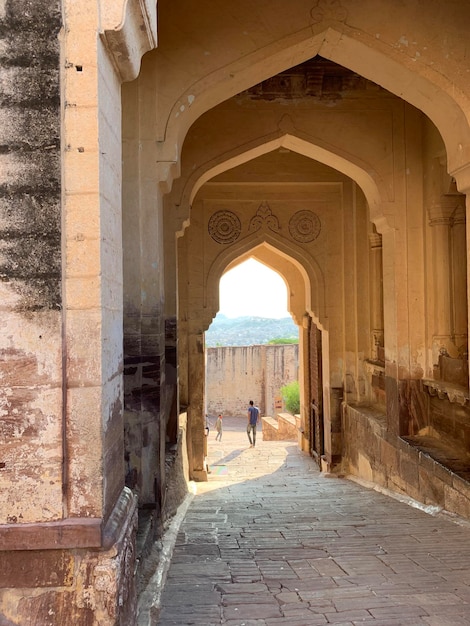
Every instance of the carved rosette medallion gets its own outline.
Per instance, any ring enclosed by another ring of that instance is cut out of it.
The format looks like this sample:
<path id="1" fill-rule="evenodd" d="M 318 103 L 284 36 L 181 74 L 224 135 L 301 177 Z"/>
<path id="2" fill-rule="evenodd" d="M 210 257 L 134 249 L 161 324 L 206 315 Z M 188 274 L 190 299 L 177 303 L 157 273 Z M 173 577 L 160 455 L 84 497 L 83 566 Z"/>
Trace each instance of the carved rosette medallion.
<path id="1" fill-rule="evenodd" d="M 318 0 L 312 9 L 310 14 L 314 24 L 325 20 L 330 21 L 345 22 L 347 15 L 347 11 L 341 4 L 340 0 Z"/>
<path id="2" fill-rule="evenodd" d="M 240 235 L 241 229 L 241 224 L 240 220 L 236 214 L 227 210 L 221 210 L 214 213 L 210 218 L 208 225 L 208 231 L 213 240 L 221 244 L 230 244 L 235 242 Z"/>
<path id="3" fill-rule="evenodd" d="M 303 210 L 295 213 L 289 220 L 289 231 L 293 239 L 301 243 L 308 243 L 315 240 L 321 232 L 321 223 L 318 215 L 311 211 L 307 210 Z"/>

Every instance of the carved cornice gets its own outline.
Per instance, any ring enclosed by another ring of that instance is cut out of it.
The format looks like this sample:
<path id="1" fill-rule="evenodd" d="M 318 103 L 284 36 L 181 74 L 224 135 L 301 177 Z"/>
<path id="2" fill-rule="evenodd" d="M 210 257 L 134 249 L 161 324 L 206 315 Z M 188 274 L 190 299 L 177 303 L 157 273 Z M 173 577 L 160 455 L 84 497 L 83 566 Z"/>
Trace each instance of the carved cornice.
<path id="1" fill-rule="evenodd" d="M 447 399 L 452 403 L 456 403 L 463 406 L 469 401 L 469 391 L 459 386 L 445 382 L 433 380 L 423 380 L 423 387 L 426 389 L 430 396 L 436 396 L 440 399 Z"/>
<path id="2" fill-rule="evenodd" d="M 136 78 L 140 70 L 141 59 L 144 54 L 157 46 L 157 0 L 101 0 L 101 38 L 111 57 L 118 74 L 123 82 L 132 80 Z"/>

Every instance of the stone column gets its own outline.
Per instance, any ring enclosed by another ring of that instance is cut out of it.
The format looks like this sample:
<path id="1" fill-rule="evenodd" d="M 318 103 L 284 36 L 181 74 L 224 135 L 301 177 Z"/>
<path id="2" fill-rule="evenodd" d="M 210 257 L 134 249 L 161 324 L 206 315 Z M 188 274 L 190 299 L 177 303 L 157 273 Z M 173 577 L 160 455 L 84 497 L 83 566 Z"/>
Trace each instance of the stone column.
<path id="1" fill-rule="evenodd" d="M 372 354 L 373 358 L 379 360 L 383 360 L 383 351 L 378 348 L 383 348 L 384 344 L 383 294 L 383 272 L 382 249 L 382 236 L 376 232 L 369 234 L 370 250 L 370 269 L 371 291 L 371 310 Z"/>
<path id="2" fill-rule="evenodd" d="M 189 332 L 188 342 L 189 382 L 189 395 L 190 401 L 188 409 L 188 451 L 190 476 L 193 480 L 200 481 L 207 481 L 207 469 L 205 465 L 204 447 L 205 425 L 205 415 L 204 396 L 205 374 L 204 337 L 204 332 L 193 330 Z"/>
<path id="3" fill-rule="evenodd" d="M 451 245 L 451 236 L 452 214 L 456 205 L 450 204 L 444 194 L 438 203 L 433 204 L 429 212 L 429 223 L 432 228 L 432 251 L 433 255 L 432 266 L 435 288 L 434 309 L 433 358 L 434 363 L 438 362 L 439 353 L 444 350 L 452 356 L 456 356 L 452 338 L 452 293 L 451 272 L 452 268 Z"/>
<path id="4" fill-rule="evenodd" d="M 310 374 L 309 359 L 309 322 L 310 318 L 306 313 L 302 319 L 302 324 L 299 328 L 299 352 L 300 368 L 299 372 L 300 390 L 302 400 L 301 405 L 301 431 L 299 434 L 299 446 L 303 451 L 308 452 L 310 445 L 310 427 L 311 429 L 310 418 L 311 394 L 309 372 Z"/>
<path id="5" fill-rule="evenodd" d="M 461 194 L 455 194 L 455 201 L 459 203 L 453 214 L 452 239 L 453 269 L 453 292 L 454 314 L 454 340 L 457 348 L 461 354 L 467 352 L 468 346 L 468 325 L 467 302 L 467 284 L 466 269 L 467 259 L 466 236 L 466 225 L 465 196 Z"/>

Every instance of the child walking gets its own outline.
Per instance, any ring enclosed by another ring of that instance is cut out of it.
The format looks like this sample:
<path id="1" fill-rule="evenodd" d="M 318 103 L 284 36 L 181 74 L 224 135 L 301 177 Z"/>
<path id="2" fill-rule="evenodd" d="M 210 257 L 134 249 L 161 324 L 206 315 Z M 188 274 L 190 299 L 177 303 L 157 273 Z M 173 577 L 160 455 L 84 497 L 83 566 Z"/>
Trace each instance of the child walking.
<path id="1" fill-rule="evenodd" d="M 222 439 L 222 429 L 223 431 L 222 420 L 223 418 L 222 414 L 219 414 L 216 421 L 215 426 L 217 433 L 215 440 L 221 441 Z"/>

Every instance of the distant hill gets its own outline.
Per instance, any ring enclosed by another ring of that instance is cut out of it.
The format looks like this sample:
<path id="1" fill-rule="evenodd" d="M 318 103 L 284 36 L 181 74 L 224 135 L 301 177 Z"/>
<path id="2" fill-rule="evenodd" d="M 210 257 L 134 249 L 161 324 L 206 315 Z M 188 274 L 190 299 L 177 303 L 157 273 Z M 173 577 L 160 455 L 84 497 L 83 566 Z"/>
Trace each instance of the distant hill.
<path id="1" fill-rule="evenodd" d="M 235 318 L 228 318 L 224 315 L 219 313 L 214 320 L 206 334 L 206 347 L 229 346 L 242 346 L 264 344 L 274 339 L 285 338 L 298 339 L 298 329 L 291 317 L 276 319 L 265 318 L 248 316 Z"/>

